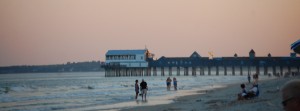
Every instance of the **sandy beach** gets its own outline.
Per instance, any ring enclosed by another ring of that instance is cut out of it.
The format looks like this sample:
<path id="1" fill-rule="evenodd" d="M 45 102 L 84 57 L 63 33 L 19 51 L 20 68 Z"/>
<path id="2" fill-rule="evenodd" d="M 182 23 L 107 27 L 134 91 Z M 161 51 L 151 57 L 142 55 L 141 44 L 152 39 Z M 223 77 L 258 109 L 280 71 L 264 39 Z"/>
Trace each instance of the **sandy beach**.
<path id="1" fill-rule="evenodd" d="M 298 77 L 282 78 L 278 78 L 269 80 L 259 81 L 259 87 L 260 93 L 259 97 L 249 100 L 237 101 L 237 95 L 240 91 L 240 84 L 233 84 L 226 86 L 228 87 L 214 89 L 209 91 L 197 91 L 197 93 L 192 95 L 184 96 L 173 99 L 174 102 L 168 104 L 148 106 L 131 107 L 131 108 L 122 109 L 122 111 L 268 111 L 266 110 L 273 111 L 284 111 L 281 104 L 281 100 L 280 89 L 284 83 L 292 79 L 300 79 L 299 75 Z M 252 84 L 246 84 L 247 89 L 251 88 Z"/>

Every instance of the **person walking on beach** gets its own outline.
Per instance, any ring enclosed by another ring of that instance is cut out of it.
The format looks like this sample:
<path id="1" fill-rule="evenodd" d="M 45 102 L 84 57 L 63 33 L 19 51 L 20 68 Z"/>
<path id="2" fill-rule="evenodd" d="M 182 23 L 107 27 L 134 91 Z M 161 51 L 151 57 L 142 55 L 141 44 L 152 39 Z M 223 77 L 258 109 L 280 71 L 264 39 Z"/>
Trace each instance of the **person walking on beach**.
<path id="1" fill-rule="evenodd" d="M 175 77 L 173 79 L 174 90 L 177 90 L 177 81 Z"/>
<path id="2" fill-rule="evenodd" d="M 281 90 L 282 94 L 282 104 L 284 108 L 284 110 L 289 111 L 300 111 L 300 79 L 293 79 L 295 80 L 291 80 L 286 83 L 285 84 L 282 88 Z"/>
<path id="3" fill-rule="evenodd" d="M 138 80 L 136 80 L 135 83 L 135 89 L 136 95 L 135 99 L 137 99 L 138 98 L 139 90 Z"/>
<path id="4" fill-rule="evenodd" d="M 170 89 L 172 80 L 171 80 L 169 76 L 166 81 L 167 87 L 168 92 Z"/>
<path id="5" fill-rule="evenodd" d="M 146 97 L 147 91 L 148 89 L 147 84 L 144 80 L 143 78 L 142 81 L 140 84 L 142 96 L 142 100 L 143 100 L 144 96 L 146 101 Z"/>

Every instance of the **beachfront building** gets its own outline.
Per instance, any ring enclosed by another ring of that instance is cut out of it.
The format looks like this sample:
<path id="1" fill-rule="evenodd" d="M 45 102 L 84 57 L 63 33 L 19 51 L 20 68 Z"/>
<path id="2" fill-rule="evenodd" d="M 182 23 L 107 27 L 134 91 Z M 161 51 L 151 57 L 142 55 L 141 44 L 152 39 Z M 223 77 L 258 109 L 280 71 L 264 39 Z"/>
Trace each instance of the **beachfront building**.
<path id="1" fill-rule="evenodd" d="M 134 76 L 143 75 L 144 71 L 146 71 L 149 66 L 147 61 L 148 59 L 152 59 L 153 55 L 147 49 L 143 49 L 141 50 L 108 50 L 105 56 L 106 58 L 105 64 L 104 66 L 106 73 L 105 71 L 106 76 Z"/>
<path id="2" fill-rule="evenodd" d="M 106 56 L 107 60 L 107 67 L 105 68 L 108 72 L 107 76 L 159 76 L 157 75 L 166 76 L 171 76 L 175 75 L 179 76 L 183 74 L 184 76 L 193 75 L 191 76 L 206 75 L 251 75 L 255 74 L 281 76 L 299 74 L 300 58 L 295 56 L 297 55 L 295 53 L 291 53 L 291 55 L 286 57 L 273 57 L 270 53 L 264 57 L 257 57 L 254 50 L 251 49 L 248 57 L 240 57 L 236 54 L 232 57 L 216 57 L 212 58 L 206 57 L 201 57 L 196 51 L 192 53 L 189 57 L 165 57 L 163 56 L 157 60 L 152 60 L 153 56 L 146 56 L 151 55 L 148 50 L 141 51 L 141 52 L 133 50 L 126 50 L 112 51 L 115 53 L 108 51 Z M 125 55 L 127 54 L 131 54 L 131 56 L 135 54 L 139 54 L 141 56 L 135 56 L 129 61 L 120 59 L 121 55 Z M 134 64 L 136 65 L 130 65 L 129 63 Z M 118 57 L 112 57 L 116 55 Z"/>

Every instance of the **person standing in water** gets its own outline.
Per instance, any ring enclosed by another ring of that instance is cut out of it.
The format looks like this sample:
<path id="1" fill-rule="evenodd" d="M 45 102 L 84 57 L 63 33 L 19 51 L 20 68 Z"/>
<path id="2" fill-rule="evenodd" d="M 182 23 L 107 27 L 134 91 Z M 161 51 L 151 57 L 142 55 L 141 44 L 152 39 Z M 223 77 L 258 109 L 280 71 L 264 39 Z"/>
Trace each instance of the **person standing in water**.
<path id="1" fill-rule="evenodd" d="M 166 81 L 167 87 L 168 92 L 170 89 L 172 80 L 171 80 L 169 76 Z"/>
<path id="2" fill-rule="evenodd" d="M 137 99 L 138 98 L 139 90 L 138 80 L 136 80 L 135 83 L 135 89 L 136 95 L 135 99 Z"/>
<path id="3" fill-rule="evenodd" d="M 144 80 L 143 78 L 142 81 L 140 84 L 142 96 L 142 101 L 144 96 L 145 96 L 145 100 L 146 100 L 146 96 L 147 92 L 148 89 L 147 84 Z"/>
<path id="4" fill-rule="evenodd" d="M 174 90 L 177 90 L 177 81 L 175 77 L 173 79 Z"/>

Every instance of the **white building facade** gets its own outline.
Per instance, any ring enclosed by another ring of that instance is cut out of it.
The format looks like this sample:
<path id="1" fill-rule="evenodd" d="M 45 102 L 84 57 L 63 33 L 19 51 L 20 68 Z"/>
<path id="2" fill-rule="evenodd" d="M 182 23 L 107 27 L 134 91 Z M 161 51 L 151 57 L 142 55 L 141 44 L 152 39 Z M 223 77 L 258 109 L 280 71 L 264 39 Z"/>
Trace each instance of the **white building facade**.
<path id="1" fill-rule="evenodd" d="M 118 66 L 123 67 L 134 68 L 132 67 L 139 68 L 144 68 L 148 67 L 148 62 L 146 61 L 150 54 L 148 50 L 147 49 L 144 49 L 140 50 L 108 50 L 108 52 L 106 54 L 106 65 L 120 65 Z"/>

